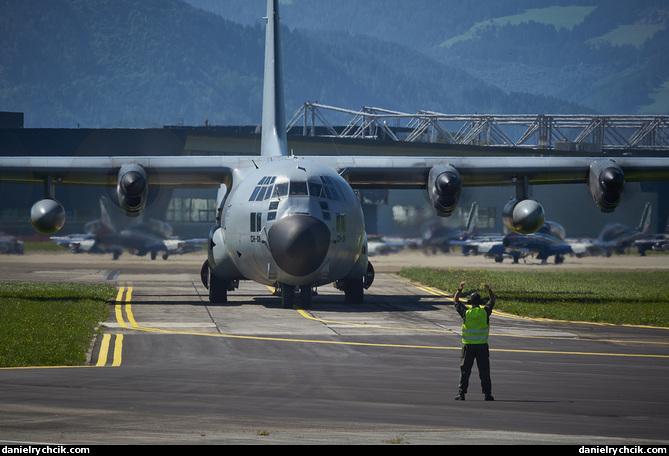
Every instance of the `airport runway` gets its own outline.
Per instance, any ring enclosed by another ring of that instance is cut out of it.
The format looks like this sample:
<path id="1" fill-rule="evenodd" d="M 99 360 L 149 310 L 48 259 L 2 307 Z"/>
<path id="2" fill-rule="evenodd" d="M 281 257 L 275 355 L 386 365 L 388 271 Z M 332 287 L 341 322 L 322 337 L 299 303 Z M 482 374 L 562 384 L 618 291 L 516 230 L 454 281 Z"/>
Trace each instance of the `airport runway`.
<path id="1" fill-rule="evenodd" d="M 124 256 L 118 262 L 101 256 L 57 253 L 0 257 L 1 280 L 104 282 L 115 284 L 119 291 L 104 330 L 93 347 L 89 367 L 0 369 L 0 442 L 71 444 L 463 444 L 476 443 L 609 445 L 668 444 L 669 412 L 669 329 L 562 323 L 515 318 L 497 312 L 492 318 L 491 355 L 494 403 L 483 401 L 475 371 L 466 402 L 454 401 L 459 374 L 460 322 L 446 295 L 395 275 L 401 265 L 421 264 L 448 267 L 508 267 L 669 268 L 668 257 L 626 257 L 627 265 L 599 258 L 596 263 L 568 258 L 562 266 L 529 264 L 509 265 L 454 255 L 435 257 L 407 254 L 373 258 L 378 274 L 363 306 L 344 305 L 342 294 L 330 286 L 319 288 L 310 311 L 285 310 L 267 287 L 244 281 L 226 305 L 210 305 L 198 276 L 203 254 L 176 256 L 166 261 Z"/>

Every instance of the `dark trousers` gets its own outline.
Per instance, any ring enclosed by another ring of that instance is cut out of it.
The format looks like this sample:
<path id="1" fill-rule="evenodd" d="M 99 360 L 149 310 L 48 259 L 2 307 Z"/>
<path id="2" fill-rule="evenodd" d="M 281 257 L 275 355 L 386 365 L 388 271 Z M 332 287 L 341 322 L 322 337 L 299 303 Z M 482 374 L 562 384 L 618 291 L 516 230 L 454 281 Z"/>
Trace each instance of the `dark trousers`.
<path id="1" fill-rule="evenodd" d="M 460 379 L 458 389 L 459 394 L 467 393 L 472 368 L 475 360 L 477 364 L 483 394 L 490 395 L 492 386 L 491 385 L 489 354 L 489 348 L 488 344 L 464 344 L 461 351 Z"/>

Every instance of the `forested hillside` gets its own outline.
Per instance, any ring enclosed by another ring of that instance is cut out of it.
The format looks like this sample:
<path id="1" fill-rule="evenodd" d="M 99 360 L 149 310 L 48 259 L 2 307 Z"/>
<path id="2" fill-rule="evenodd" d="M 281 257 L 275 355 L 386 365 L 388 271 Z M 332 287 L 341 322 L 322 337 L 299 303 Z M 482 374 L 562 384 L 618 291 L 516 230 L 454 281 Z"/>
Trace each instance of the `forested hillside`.
<path id="1" fill-rule="evenodd" d="M 288 27 L 370 36 L 418 51 L 443 64 L 467 72 L 508 92 L 522 92 L 545 95 L 579 103 L 603 113 L 669 113 L 669 4 L 664 0 L 509 0 L 481 0 L 474 2 L 459 0 L 366 0 L 319 0 L 315 8 L 313 0 L 291 0 L 282 2 L 282 15 Z M 259 23 L 260 18 L 250 10 L 263 4 L 264 0 L 187 0 L 192 4 L 216 12 L 226 18 L 236 17 L 243 23 Z"/>
<path id="2" fill-rule="evenodd" d="M 191 7 L 179 0 L 71 0 L 54 2 L 47 0 L 3 1 L 0 13 L 0 110 L 25 112 L 26 126 L 61 127 L 147 126 L 173 123 L 180 118 L 200 124 L 208 117 L 223 123 L 251 122 L 256 115 L 250 107 L 259 107 L 262 63 L 257 57 L 262 51 L 261 29 L 246 28 Z"/>
<path id="3" fill-rule="evenodd" d="M 289 118 L 307 99 L 358 110 L 366 105 L 411 112 L 424 108 L 445 112 L 560 113 L 623 111 L 653 104 L 648 91 L 661 88 L 666 78 L 666 30 L 657 25 L 661 10 L 653 17 L 656 32 L 643 44 L 607 45 L 607 36 L 619 21 L 590 34 L 581 33 L 580 41 L 599 39 L 580 46 L 580 53 L 565 57 L 559 43 L 576 39 L 559 27 L 535 21 L 526 26 L 490 19 L 527 14 L 542 3 L 537 1 L 482 0 L 486 8 L 466 8 L 454 0 L 370 0 L 362 3 L 354 0 L 293 0 L 281 6 L 287 110 Z M 260 122 L 265 0 L 227 0 L 223 2 L 168 0 L 24 0 L 0 2 L 0 110 L 25 112 L 25 127 L 141 127 L 180 123 L 187 124 L 254 125 Z M 526 48 L 512 59 L 503 58 L 525 33 Z M 588 52 L 600 48 L 598 57 L 610 52 L 609 67 L 599 64 Z M 576 18 L 569 31 L 582 27 L 593 13 Z"/>

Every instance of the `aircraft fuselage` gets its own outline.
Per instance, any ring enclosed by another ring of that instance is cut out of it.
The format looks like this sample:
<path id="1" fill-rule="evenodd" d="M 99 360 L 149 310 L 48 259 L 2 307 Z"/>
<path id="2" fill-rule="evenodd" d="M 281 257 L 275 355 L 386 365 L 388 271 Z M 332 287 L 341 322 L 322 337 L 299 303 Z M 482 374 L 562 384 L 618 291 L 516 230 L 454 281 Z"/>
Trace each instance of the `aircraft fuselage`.
<path id="1" fill-rule="evenodd" d="M 224 201 L 219 228 L 216 228 L 210 248 L 209 265 L 214 276 L 224 281 L 248 279 L 270 286 L 290 285 L 294 287 L 317 286 L 348 278 L 361 280 L 367 270 L 367 251 L 363 212 L 357 196 L 348 183 L 331 168 L 300 158 L 287 157 L 276 159 L 265 165 L 246 172 Z"/>

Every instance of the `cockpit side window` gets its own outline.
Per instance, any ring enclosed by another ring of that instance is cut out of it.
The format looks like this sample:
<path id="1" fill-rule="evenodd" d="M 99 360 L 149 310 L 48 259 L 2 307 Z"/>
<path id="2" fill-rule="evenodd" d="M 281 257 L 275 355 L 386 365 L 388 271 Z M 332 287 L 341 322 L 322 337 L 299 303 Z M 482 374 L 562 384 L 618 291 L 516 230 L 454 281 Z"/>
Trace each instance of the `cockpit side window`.
<path id="1" fill-rule="evenodd" d="M 266 199 L 269 199 L 272 195 L 274 183 L 276 179 L 276 176 L 265 176 L 259 181 L 257 185 L 254 189 L 250 198 L 249 197 L 249 201 L 262 201 Z"/>
<path id="2" fill-rule="evenodd" d="M 331 199 L 337 201 L 341 200 L 340 194 L 335 181 L 329 176 L 320 176 L 321 180 L 323 184 L 323 189 L 327 199 Z"/>

